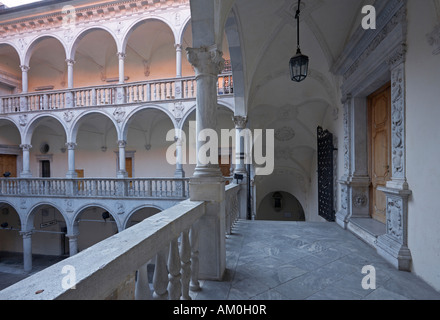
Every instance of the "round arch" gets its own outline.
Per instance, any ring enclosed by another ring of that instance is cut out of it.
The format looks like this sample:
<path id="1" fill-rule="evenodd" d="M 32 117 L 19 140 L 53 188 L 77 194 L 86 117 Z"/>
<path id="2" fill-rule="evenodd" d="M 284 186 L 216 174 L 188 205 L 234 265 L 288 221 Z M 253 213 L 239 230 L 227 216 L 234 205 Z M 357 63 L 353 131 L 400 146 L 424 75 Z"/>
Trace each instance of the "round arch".
<path id="1" fill-rule="evenodd" d="M 67 55 L 68 51 L 66 46 L 63 40 L 58 36 L 54 34 L 41 34 L 43 35 L 39 35 L 32 40 L 28 46 L 25 51 L 25 54 L 22 61 L 22 65 L 29 66 L 30 60 L 34 52 L 35 48 L 40 42 L 45 40 L 46 39 L 52 38 L 58 41 L 62 46 L 64 50 L 65 55 L 65 59 L 67 59 Z"/>
<path id="2" fill-rule="evenodd" d="M 122 231 L 122 227 L 118 218 L 108 206 L 101 203 L 90 203 L 80 207 L 79 209 L 74 212 L 70 233 L 78 235 L 77 245 L 79 252 Z"/>
<path id="3" fill-rule="evenodd" d="M 280 190 L 275 190 L 277 191 L 272 191 L 265 195 L 260 202 L 257 209 L 256 220 L 294 221 L 305 221 L 305 212 L 303 207 L 299 200 L 292 194 L 286 191 Z"/>
<path id="4" fill-rule="evenodd" d="M 4 116 L 0 116 L 0 124 L 3 121 L 11 123 L 17 130 L 20 134 L 21 135 L 22 133 L 21 128 L 19 127 L 21 127 L 17 122 L 16 124 L 15 118 L 6 117 Z"/>
<path id="5" fill-rule="evenodd" d="M 182 24 L 183 26 L 184 27 L 180 29 L 178 34 L 178 38 L 177 38 L 179 42 L 178 43 L 182 44 L 184 39 L 183 38 L 185 34 L 185 33 L 189 26 L 191 26 L 192 21 L 191 20 L 191 16 L 188 16 Z"/>
<path id="6" fill-rule="evenodd" d="M 66 55 L 66 59 L 76 60 L 75 59 L 75 55 L 79 45 L 82 39 L 89 34 L 94 31 L 99 30 L 106 31 L 113 39 L 115 43 L 118 52 L 122 52 L 121 51 L 121 46 L 119 42 L 117 37 L 112 30 L 105 26 L 98 26 L 94 25 L 83 29 L 78 33 L 72 42 L 72 44 L 68 50 L 65 51 L 69 53 Z M 117 52 L 115 52 L 115 56 L 116 54 Z"/>
<path id="7" fill-rule="evenodd" d="M 68 130 L 63 121 L 57 117 L 53 114 L 47 113 L 43 113 L 38 115 L 30 121 L 23 132 L 22 137 L 22 144 L 31 144 L 32 138 L 32 136 L 35 130 L 41 122 L 45 119 L 53 119 L 57 121 L 62 127 L 67 138 Z"/>
<path id="8" fill-rule="evenodd" d="M 149 216 L 151 216 L 158 213 L 163 211 L 164 209 L 156 205 L 151 205 L 151 204 L 149 205 L 145 205 L 139 206 L 133 209 L 127 216 L 124 221 L 122 225 L 124 230 L 128 228 L 128 224 L 129 224 L 131 218 L 138 212 L 143 209 L 154 209 L 159 211 L 153 214 Z"/>
<path id="9" fill-rule="evenodd" d="M 45 207 L 51 207 L 57 210 L 63 218 L 66 223 L 66 225 L 68 225 L 69 219 L 64 213 L 64 211 L 59 207 L 56 204 L 48 202 L 40 202 L 38 203 L 33 205 L 28 211 L 28 212 L 22 221 L 22 230 L 32 230 L 34 225 L 34 219 L 39 209 L 41 209 Z"/>
<path id="10" fill-rule="evenodd" d="M 169 119 L 175 128 L 178 128 L 178 124 L 174 117 L 169 110 L 163 108 L 157 105 L 145 105 L 136 108 L 127 115 L 126 119 L 123 123 L 121 127 L 121 134 L 119 135 L 120 139 L 126 141 L 128 133 L 128 129 L 136 114 L 145 110 L 155 110 L 162 111 Z"/>
<path id="11" fill-rule="evenodd" d="M 140 18 L 135 21 L 132 22 L 125 33 L 122 38 L 123 39 L 120 47 L 118 47 L 120 53 L 121 52 L 126 53 L 126 49 L 128 41 L 132 33 L 141 25 L 149 21 L 158 21 L 164 23 L 169 29 L 173 35 L 174 41 L 176 44 L 178 40 L 179 39 L 175 29 L 174 29 L 169 21 L 162 17 L 154 15 L 146 17 L 144 17 Z"/>
<path id="12" fill-rule="evenodd" d="M 120 134 L 120 130 L 118 125 L 116 121 L 109 114 L 104 111 L 97 109 L 93 109 L 95 110 L 88 110 L 78 115 L 72 124 L 70 131 L 68 131 L 67 137 L 68 141 L 66 142 L 71 142 L 76 143 L 78 131 L 82 121 L 88 116 L 94 114 L 102 115 L 109 119 L 113 124 L 116 131 L 116 134 L 119 138 Z"/>

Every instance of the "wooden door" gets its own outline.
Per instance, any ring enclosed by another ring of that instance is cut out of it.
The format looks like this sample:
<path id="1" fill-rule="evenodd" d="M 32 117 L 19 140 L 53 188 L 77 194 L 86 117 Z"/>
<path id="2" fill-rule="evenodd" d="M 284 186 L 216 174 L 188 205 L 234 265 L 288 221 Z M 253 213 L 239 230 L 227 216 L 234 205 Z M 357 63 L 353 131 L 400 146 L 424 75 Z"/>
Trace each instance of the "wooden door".
<path id="1" fill-rule="evenodd" d="M 5 173 L 9 172 L 10 174 L 9 178 L 10 177 L 17 177 L 17 156 L 15 155 L 0 155 L 0 178 L 3 178 Z"/>
<path id="2" fill-rule="evenodd" d="M 219 155 L 218 158 L 220 170 L 221 170 L 223 177 L 230 177 L 231 175 L 231 156 L 229 155 Z M 226 185 L 228 185 L 230 181 L 226 181 Z"/>
<path id="3" fill-rule="evenodd" d="M 372 218 L 383 223 L 386 223 L 386 197 L 384 193 L 378 190 L 379 187 L 383 187 L 390 180 L 391 156 L 391 90 L 390 83 L 370 96 L 368 98 L 369 139 L 369 172 L 371 180 L 370 193 L 370 214 Z"/>
<path id="4" fill-rule="evenodd" d="M 132 168 L 133 162 L 131 156 L 130 158 L 126 158 L 125 160 L 126 164 L 126 171 L 128 175 L 128 178 L 132 178 L 133 176 L 133 166 Z"/>

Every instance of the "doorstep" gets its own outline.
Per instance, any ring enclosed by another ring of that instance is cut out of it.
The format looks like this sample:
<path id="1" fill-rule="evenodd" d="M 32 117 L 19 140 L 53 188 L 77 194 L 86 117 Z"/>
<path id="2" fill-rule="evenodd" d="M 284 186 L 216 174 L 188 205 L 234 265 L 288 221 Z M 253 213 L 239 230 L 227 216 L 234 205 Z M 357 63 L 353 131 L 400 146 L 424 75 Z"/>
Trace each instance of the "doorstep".
<path id="1" fill-rule="evenodd" d="M 371 218 L 351 218 L 348 224 L 347 229 L 349 230 L 362 240 L 369 244 L 372 247 L 376 248 L 377 240 L 378 237 L 386 233 L 386 225 L 378 221 Z"/>

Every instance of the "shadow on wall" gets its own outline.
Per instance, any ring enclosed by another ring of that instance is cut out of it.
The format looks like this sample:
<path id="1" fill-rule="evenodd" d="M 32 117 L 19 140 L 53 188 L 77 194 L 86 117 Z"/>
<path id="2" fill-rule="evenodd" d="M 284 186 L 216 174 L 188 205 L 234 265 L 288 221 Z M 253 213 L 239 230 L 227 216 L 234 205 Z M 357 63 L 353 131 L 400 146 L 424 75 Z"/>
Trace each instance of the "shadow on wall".
<path id="1" fill-rule="evenodd" d="M 295 196 L 287 192 L 277 191 L 268 194 L 262 201 L 258 209 L 256 217 L 257 220 L 288 221 L 305 221 L 305 216 L 304 211 L 302 206 Z"/>

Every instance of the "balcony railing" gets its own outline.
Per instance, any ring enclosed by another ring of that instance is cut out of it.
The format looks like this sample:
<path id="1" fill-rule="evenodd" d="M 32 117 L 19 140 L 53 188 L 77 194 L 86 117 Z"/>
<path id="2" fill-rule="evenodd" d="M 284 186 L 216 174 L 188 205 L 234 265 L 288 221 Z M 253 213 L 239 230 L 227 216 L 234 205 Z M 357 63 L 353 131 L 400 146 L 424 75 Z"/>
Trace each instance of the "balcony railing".
<path id="1" fill-rule="evenodd" d="M 175 206 L 165 210 L 87 249 L 9 287 L 0 292 L 0 300 L 9 300 L 102 299 L 131 299 L 142 300 L 153 299 L 190 300 L 190 291 L 199 291 L 199 262 L 206 262 L 207 257 L 203 256 L 201 251 L 199 256 L 199 236 L 208 222 L 200 223 L 209 209 L 201 202 L 185 200 Z M 225 189 L 225 217 L 227 234 L 238 217 L 238 196 L 241 186 L 230 184 Z M 149 283 L 147 264 L 154 263 L 153 283 Z M 66 270 L 75 276 L 66 280 Z M 69 286 L 74 284 L 74 290 Z"/>
<path id="2" fill-rule="evenodd" d="M 0 178 L 0 196 L 44 196 L 79 197 L 113 197 L 136 198 L 174 198 L 185 199 L 189 197 L 189 178 L 129 178 L 125 179 L 109 178 L 79 178 L 75 179 L 61 178 Z"/>
<path id="3" fill-rule="evenodd" d="M 180 99 L 196 99 L 197 89 L 196 81 L 194 77 L 184 77 L 182 78 L 176 78 L 152 81 L 147 81 L 124 84 L 117 84 L 102 86 L 97 86 L 60 90 L 55 90 L 22 94 L 4 96 L 0 97 L 0 113 L 10 113 L 30 111 L 61 109 L 80 107 L 90 107 L 120 104 L 142 103 Z M 218 81 L 218 95 L 227 95 L 233 93 L 233 84 L 232 73 L 226 73 L 219 76 Z"/>

